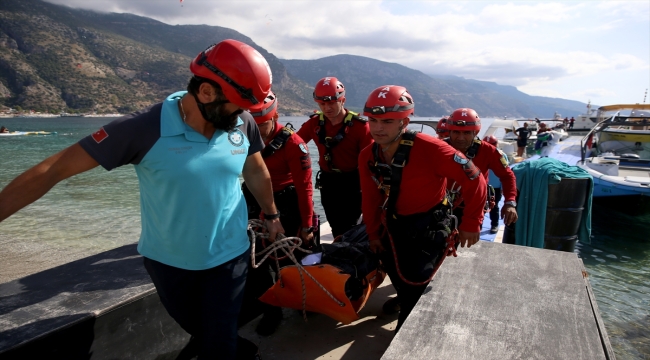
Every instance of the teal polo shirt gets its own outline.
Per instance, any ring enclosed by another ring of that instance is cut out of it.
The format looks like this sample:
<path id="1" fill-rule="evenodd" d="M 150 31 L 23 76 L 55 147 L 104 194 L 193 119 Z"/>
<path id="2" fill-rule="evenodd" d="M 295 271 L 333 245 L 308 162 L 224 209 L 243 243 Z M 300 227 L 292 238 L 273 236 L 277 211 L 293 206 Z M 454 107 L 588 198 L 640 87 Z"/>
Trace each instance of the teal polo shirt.
<path id="1" fill-rule="evenodd" d="M 189 270 L 199 270 L 208 269 L 224 263 L 242 254 L 250 245 L 246 231 L 247 225 L 247 211 L 239 180 L 246 158 L 264 147 L 254 119 L 246 112 L 240 115 L 235 129 L 229 132 L 217 130 L 210 140 L 183 123 L 178 108 L 178 100 L 187 92 L 180 92 L 171 95 L 163 102 L 145 110 L 116 120 L 103 127 L 97 132 L 81 140 L 80 145 L 107 170 L 126 164 L 133 164 L 139 180 L 142 230 L 137 250 L 144 256 L 168 265 Z"/>

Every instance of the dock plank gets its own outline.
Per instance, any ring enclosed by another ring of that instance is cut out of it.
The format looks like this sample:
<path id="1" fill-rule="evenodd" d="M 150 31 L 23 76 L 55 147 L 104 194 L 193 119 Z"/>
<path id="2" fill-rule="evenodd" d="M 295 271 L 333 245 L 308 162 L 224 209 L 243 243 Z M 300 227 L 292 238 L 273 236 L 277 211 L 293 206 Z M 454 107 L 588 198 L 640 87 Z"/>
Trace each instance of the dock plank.
<path id="1" fill-rule="evenodd" d="M 469 249 L 460 249 L 458 258 L 447 259 L 383 356 L 383 360 L 410 359 L 591 359 L 608 359 L 597 321 L 599 316 L 592 308 L 583 273 L 582 263 L 575 254 L 499 243 L 480 242 Z"/>

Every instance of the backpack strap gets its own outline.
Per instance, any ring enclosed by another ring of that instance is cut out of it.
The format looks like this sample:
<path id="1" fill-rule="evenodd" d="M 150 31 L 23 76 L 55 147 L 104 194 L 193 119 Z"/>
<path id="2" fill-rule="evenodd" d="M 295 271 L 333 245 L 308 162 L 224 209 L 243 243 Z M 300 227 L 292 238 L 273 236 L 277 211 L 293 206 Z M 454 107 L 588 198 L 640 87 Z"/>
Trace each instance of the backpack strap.
<path id="1" fill-rule="evenodd" d="M 341 171 L 332 167 L 332 155 L 331 150 L 343 140 L 350 127 L 353 126 L 353 120 L 367 122 L 367 120 L 360 117 L 358 113 L 347 110 L 347 114 L 343 121 L 344 125 L 342 126 L 334 137 L 327 137 L 325 129 L 325 118 L 323 113 L 319 112 L 312 116 L 312 118 L 318 116 L 319 122 L 318 128 L 316 130 L 320 143 L 325 146 L 326 152 L 323 156 L 328 165 L 329 169 L 337 172 Z"/>
<path id="2" fill-rule="evenodd" d="M 480 148 L 482 142 L 479 138 L 475 138 L 470 146 L 464 155 L 469 159 L 472 160 L 477 154 Z M 451 141 L 450 137 L 443 139 L 443 141 L 444 141 L 450 145 L 451 145 Z"/>
<path id="3" fill-rule="evenodd" d="M 400 188 L 402 177 L 403 168 L 407 165 L 410 152 L 414 144 L 414 142 L 417 132 L 410 130 L 406 130 L 401 139 L 391 162 L 391 167 L 390 190 L 385 208 L 387 213 L 385 217 L 389 218 L 395 215 L 395 206 L 400 192 Z"/>
<path id="4" fill-rule="evenodd" d="M 262 158 L 266 158 L 272 155 L 284 145 L 289 138 L 294 132 L 292 127 L 286 126 L 268 143 L 262 152 Z"/>

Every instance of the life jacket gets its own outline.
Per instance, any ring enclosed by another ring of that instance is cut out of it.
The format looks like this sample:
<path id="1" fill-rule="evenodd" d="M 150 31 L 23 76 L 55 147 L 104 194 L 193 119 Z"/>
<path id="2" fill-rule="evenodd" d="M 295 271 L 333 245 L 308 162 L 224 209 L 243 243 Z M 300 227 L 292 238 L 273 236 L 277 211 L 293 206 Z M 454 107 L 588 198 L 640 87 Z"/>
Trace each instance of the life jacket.
<path id="1" fill-rule="evenodd" d="M 368 236 L 365 230 L 365 224 L 359 224 L 336 238 L 333 244 L 321 244 L 319 248 L 312 251 L 322 253 L 322 259 L 320 264 L 299 267 L 295 265 L 285 266 L 281 268 L 278 275 L 279 279 L 258 299 L 263 302 L 278 307 L 284 307 L 321 313 L 330 317 L 344 324 L 348 324 L 359 319 L 358 312 L 364 307 L 369 297 L 383 281 L 386 275 L 379 265 L 378 256 L 369 250 Z"/>
<path id="2" fill-rule="evenodd" d="M 332 167 L 332 155 L 331 150 L 343 140 L 350 127 L 354 124 L 353 120 L 364 122 L 368 121 L 358 115 L 360 114 L 347 110 L 347 114 L 343 121 L 343 125 L 334 137 L 326 137 L 325 122 L 326 120 L 324 114 L 320 111 L 310 117 L 310 119 L 318 118 L 319 123 L 316 131 L 320 143 L 326 148 L 326 152 L 323 156 L 327 164 L 330 171 L 340 172 L 340 170 Z"/>
<path id="3" fill-rule="evenodd" d="M 264 159 L 272 155 L 283 146 L 290 137 L 296 131 L 291 124 L 287 124 L 287 125 L 283 127 L 281 131 L 270 141 L 268 145 L 266 145 L 261 154 Z"/>

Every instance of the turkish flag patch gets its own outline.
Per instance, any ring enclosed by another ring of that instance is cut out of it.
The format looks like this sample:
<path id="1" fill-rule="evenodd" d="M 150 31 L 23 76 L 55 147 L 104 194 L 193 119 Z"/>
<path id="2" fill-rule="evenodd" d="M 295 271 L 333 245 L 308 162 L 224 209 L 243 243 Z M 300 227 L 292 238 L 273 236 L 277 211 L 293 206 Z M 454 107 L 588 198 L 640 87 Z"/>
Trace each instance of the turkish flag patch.
<path id="1" fill-rule="evenodd" d="M 101 129 L 91 135 L 91 137 L 97 142 L 95 143 L 99 143 L 106 139 L 108 136 L 108 134 L 103 127 Z"/>

